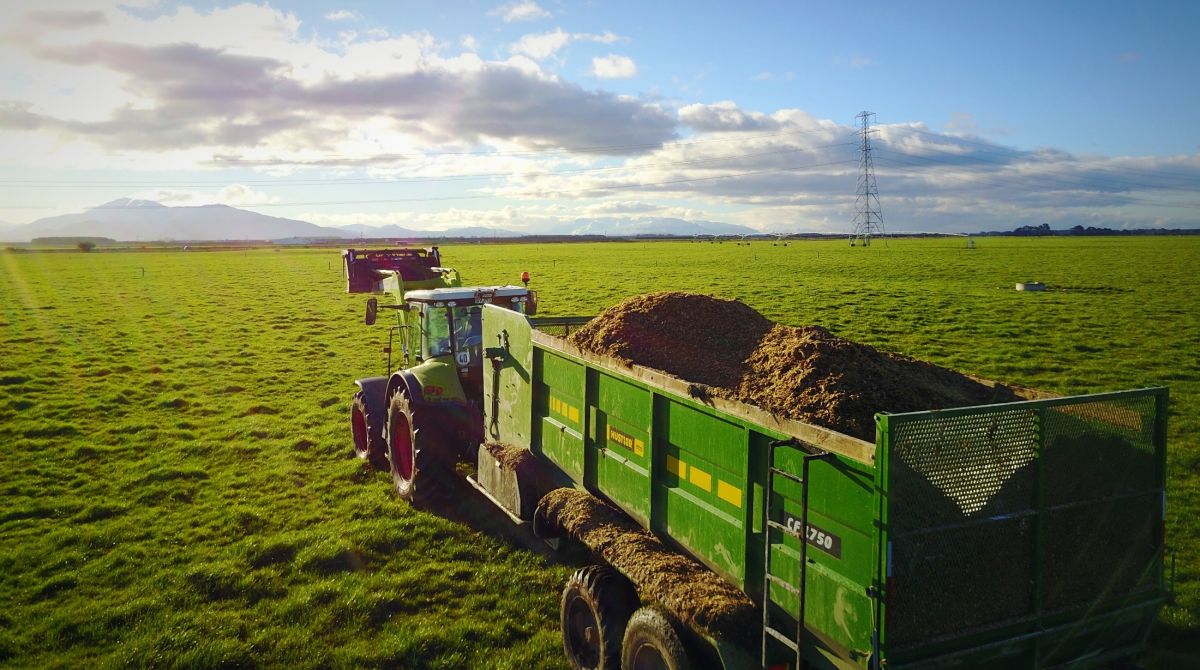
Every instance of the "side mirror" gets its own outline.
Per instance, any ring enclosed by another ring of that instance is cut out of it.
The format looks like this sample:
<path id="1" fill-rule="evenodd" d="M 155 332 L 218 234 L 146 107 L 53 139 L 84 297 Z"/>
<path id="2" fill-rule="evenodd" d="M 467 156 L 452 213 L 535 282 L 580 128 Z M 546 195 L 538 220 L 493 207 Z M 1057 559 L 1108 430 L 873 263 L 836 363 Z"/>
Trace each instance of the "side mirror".
<path id="1" fill-rule="evenodd" d="M 537 311 L 537 291 L 529 291 L 527 302 L 525 304 L 525 311 L 526 315 L 531 316 L 536 315 Z"/>
<path id="2" fill-rule="evenodd" d="M 376 298 L 373 297 L 368 299 L 366 304 L 365 325 L 373 325 L 376 321 L 377 318 L 378 302 Z"/>

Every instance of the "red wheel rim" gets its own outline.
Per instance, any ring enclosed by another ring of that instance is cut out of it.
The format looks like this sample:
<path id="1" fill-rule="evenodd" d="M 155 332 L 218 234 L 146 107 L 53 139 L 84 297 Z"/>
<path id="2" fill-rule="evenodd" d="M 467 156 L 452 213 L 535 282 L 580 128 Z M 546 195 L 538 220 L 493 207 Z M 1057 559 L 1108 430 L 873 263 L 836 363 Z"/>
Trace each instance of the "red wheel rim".
<path id="1" fill-rule="evenodd" d="M 411 480 L 413 471 L 413 446 L 411 436 L 411 431 L 408 419 L 403 413 L 397 412 L 396 419 L 391 427 L 391 434 L 389 442 L 394 457 L 393 461 L 399 475 L 405 480 Z"/>
<path id="2" fill-rule="evenodd" d="M 366 454 L 368 446 L 367 429 L 365 417 L 362 412 L 356 409 L 352 413 L 352 430 L 355 450 L 357 454 L 362 455 Z"/>

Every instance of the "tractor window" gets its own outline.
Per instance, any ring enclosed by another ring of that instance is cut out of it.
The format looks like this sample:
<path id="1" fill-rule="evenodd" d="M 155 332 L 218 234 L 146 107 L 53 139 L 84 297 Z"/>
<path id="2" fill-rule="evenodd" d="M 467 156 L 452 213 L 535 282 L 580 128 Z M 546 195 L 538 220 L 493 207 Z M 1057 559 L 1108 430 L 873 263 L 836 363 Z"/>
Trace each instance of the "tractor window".
<path id="1" fill-rule="evenodd" d="M 433 358 L 451 353 L 450 327 L 447 308 L 422 305 L 421 312 L 422 347 L 425 358 Z"/>
<path id="2" fill-rule="evenodd" d="M 455 343 L 460 365 L 471 365 L 481 360 L 482 346 L 482 326 L 481 322 L 482 308 L 476 304 L 471 306 L 455 307 L 453 313 L 455 333 Z M 467 354 L 465 360 L 462 354 Z"/>

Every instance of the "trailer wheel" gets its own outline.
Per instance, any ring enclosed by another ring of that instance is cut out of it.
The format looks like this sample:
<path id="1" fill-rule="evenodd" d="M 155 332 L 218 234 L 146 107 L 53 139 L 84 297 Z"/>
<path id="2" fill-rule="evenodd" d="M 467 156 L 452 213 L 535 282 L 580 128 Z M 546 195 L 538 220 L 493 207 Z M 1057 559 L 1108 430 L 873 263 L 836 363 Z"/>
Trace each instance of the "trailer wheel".
<path id="1" fill-rule="evenodd" d="M 401 390 L 392 395 L 388 410 L 388 426 L 387 457 L 390 472 L 397 491 L 402 498 L 417 506 L 422 506 L 429 502 L 434 488 L 434 455 L 428 438 L 422 433 L 420 420 L 407 393 Z"/>
<path id="2" fill-rule="evenodd" d="M 545 497 L 543 496 L 538 502 L 533 513 L 531 523 L 531 531 L 536 538 L 544 540 L 552 540 L 562 536 L 562 530 L 557 524 L 551 523 L 547 518 L 546 508 L 544 506 Z"/>
<path id="3" fill-rule="evenodd" d="M 351 423 L 355 454 L 361 459 L 367 460 L 376 468 L 383 469 L 387 467 L 386 445 L 384 441 L 384 417 L 378 416 L 373 416 L 369 409 L 363 391 L 358 391 L 353 397 L 351 405 Z"/>
<path id="4" fill-rule="evenodd" d="M 561 626 L 565 654 L 572 670 L 619 670 L 621 642 L 628 616 L 636 605 L 636 596 L 632 587 L 623 576 L 607 566 L 592 565 L 577 570 L 567 581 L 564 587 L 560 604 Z"/>
<path id="5" fill-rule="evenodd" d="M 633 614 L 625 629 L 622 646 L 622 669 L 627 670 L 689 670 L 693 667 L 686 654 L 684 646 L 675 624 L 673 618 L 658 609 L 650 607 L 642 607 Z"/>

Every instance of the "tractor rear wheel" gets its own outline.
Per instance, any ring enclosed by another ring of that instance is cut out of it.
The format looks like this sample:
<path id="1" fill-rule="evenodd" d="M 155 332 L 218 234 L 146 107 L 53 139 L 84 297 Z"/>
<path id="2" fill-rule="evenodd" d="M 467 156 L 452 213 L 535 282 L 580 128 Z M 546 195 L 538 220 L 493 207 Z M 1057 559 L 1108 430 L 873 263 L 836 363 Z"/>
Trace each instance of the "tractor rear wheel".
<path id="1" fill-rule="evenodd" d="M 637 610 L 629 620 L 624 633 L 622 647 L 622 669 L 627 670 L 690 670 L 692 666 L 688 659 L 683 643 L 672 618 L 659 610 L 651 607 L 644 607 Z"/>
<path id="2" fill-rule="evenodd" d="M 579 569 L 569 578 L 563 590 L 560 606 L 561 626 L 564 648 L 570 667 L 574 670 L 619 670 L 622 637 L 629 615 L 636 605 L 636 595 L 626 579 L 610 567 L 594 565 Z"/>
<path id="3" fill-rule="evenodd" d="M 351 405 L 351 423 L 355 454 L 361 459 L 367 460 L 376 468 L 383 469 L 387 467 L 386 444 L 383 440 L 385 417 L 375 416 L 370 411 L 363 392 L 359 391 L 353 397 Z"/>
<path id="4" fill-rule="evenodd" d="M 436 480 L 436 453 L 435 436 L 422 430 L 421 418 L 413 406 L 407 392 L 401 390 L 392 395 L 388 409 L 388 425 L 387 457 L 390 472 L 397 491 L 402 498 L 417 506 L 424 506 L 431 502 Z"/>

